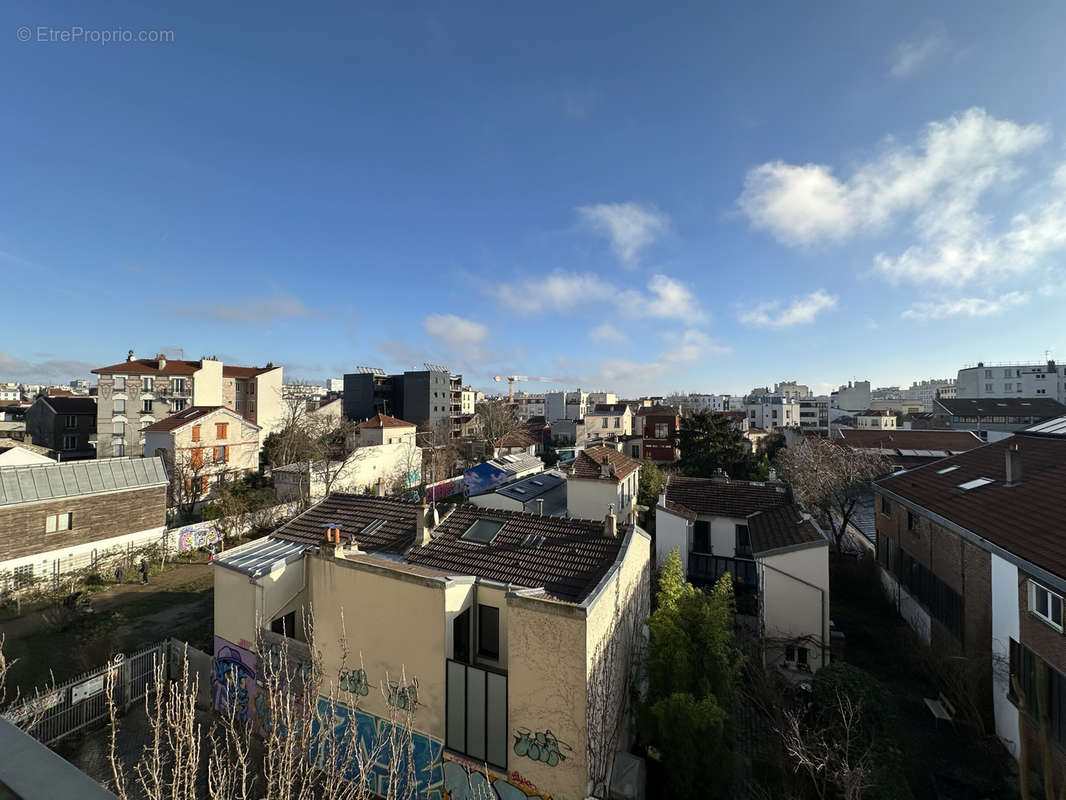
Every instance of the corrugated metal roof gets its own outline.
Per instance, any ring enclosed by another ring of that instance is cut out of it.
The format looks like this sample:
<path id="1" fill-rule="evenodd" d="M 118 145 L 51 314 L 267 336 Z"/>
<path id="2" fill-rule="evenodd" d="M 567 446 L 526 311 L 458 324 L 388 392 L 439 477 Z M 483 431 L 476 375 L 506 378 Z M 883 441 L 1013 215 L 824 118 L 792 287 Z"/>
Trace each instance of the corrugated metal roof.
<path id="1" fill-rule="evenodd" d="M 258 577 L 271 572 L 275 565 L 283 566 L 299 560 L 310 545 L 298 542 L 282 540 L 269 537 L 235 551 L 231 554 L 222 554 L 214 559 L 215 563 L 252 577 Z"/>
<path id="2" fill-rule="evenodd" d="M 144 488 L 167 484 L 168 480 L 162 461 L 159 457 L 137 459 L 120 457 L 106 459 L 63 462 L 52 464 L 9 466 L 0 467 L 0 505 L 9 505 L 128 489 Z"/>

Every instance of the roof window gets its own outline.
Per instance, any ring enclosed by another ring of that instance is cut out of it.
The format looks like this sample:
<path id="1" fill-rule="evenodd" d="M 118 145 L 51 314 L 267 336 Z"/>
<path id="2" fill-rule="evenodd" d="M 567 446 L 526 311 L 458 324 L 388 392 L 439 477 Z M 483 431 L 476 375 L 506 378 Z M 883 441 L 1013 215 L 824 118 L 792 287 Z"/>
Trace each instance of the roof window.
<path id="1" fill-rule="evenodd" d="M 504 525 L 504 521 L 491 519 L 477 519 L 460 537 L 461 540 L 486 545 L 490 544 L 496 537 Z"/>
<path id="2" fill-rule="evenodd" d="M 374 533 L 385 524 L 385 519 L 375 519 L 365 526 L 360 533 L 365 535 Z"/>
<path id="3" fill-rule="evenodd" d="M 937 471 L 937 474 L 945 474 L 954 471 L 960 467 L 957 465 L 953 465 L 944 468 Z"/>
<path id="4" fill-rule="evenodd" d="M 986 477 L 981 477 L 958 485 L 958 488 L 964 491 L 970 491 L 972 490 L 994 482 L 994 480 Z"/>

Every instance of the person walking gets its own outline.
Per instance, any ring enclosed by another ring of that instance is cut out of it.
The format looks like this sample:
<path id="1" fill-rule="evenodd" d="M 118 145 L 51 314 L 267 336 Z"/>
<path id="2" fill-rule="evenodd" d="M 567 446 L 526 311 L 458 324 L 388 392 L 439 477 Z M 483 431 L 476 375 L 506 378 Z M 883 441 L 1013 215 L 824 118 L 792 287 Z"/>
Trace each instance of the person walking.
<path id="1" fill-rule="evenodd" d="M 141 572 L 142 580 L 142 584 L 147 584 L 148 582 L 149 563 L 148 563 L 147 559 L 142 557 L 139 567 L 139 571 Z"/>
<path id="2" fill-rule="evenodd" d="M 120 584 L 124 583 L 125 575 L 124 568 L 120 563 L 115 570 L 115 581 Z"/>

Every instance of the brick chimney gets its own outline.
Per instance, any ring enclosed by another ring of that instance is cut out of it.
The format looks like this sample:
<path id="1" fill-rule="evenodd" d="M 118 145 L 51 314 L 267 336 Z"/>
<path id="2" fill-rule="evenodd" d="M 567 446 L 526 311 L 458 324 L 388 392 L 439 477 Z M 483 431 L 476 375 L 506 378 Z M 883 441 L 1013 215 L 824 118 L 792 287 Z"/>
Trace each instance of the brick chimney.
<path id="1" fill-rule="evenodd" d="M 607 513 L 604 520 L 604 536 L 608 538 L 617 538 L 617 518 L 614 512 L 614 504 L 609 504 Z"/>
<path id="2" fill-rule="evenodd" d="M 320 547 L 320 551 L 323 556 L 329 559 L 339 559 L 343 560 L 344 556 L 341 544 L 340 527 L 333 524 L 326 524 L 324 534 L 324 539 Z"/>
<path id="3" fill-rule="evenodd" d="M 1013 486 L 1021 483 L 1023 478 L 1023 473 L 1021 456 L 1020 451 L 1020 444 L 1016 442 L 1009 445 L 1006 450 L 1006 486 Z"/>

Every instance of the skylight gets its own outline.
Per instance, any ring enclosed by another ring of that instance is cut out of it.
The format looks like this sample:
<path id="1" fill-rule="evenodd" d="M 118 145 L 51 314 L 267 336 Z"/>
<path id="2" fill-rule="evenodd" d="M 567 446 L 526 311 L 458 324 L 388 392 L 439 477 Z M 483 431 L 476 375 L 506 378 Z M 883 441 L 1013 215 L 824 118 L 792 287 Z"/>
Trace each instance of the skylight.
<path id="1" fill-rule="evenodd" d="M 955 470 L 960 467 L 957 465 L 952 465 L 937 471 L 937 474 L 945 474 Z"/>
<path id="2" fill-rule="evenodd" d="M 496 537 L 504 525 L 504 521 L 489 519 L 477 519 L 460 537 L 461 540 L 487 545 L 491 543 Z"/>
<path id="3" fill-rule="evenodd" d="M 537 480 L 533 480 L 532 479 L 531 484 L 538 486 L 542 486 L 544 485 L 543 481 Z"/>
<path id="4" fill-rule="evenodd" d="M 990 478 L 982 477 L 961 484 L 957 487 L 965 491 L 969 491 L 994 482 L 994 480 Z"/>
<path id="5" fill-rule="evenodd" d="M 513 491 L 520 494 L 524 494 L 528 492 L 525 488 L 519 487 L 515 486 L 517 487 L 513 487 Z"/>
<path id="6" fill-rule="evenodd" d="M 375 519 L 365 526 L 361 532 L 363 534 L 369 534 L 373 533 L 386 523 L 384 519 Z"/>

